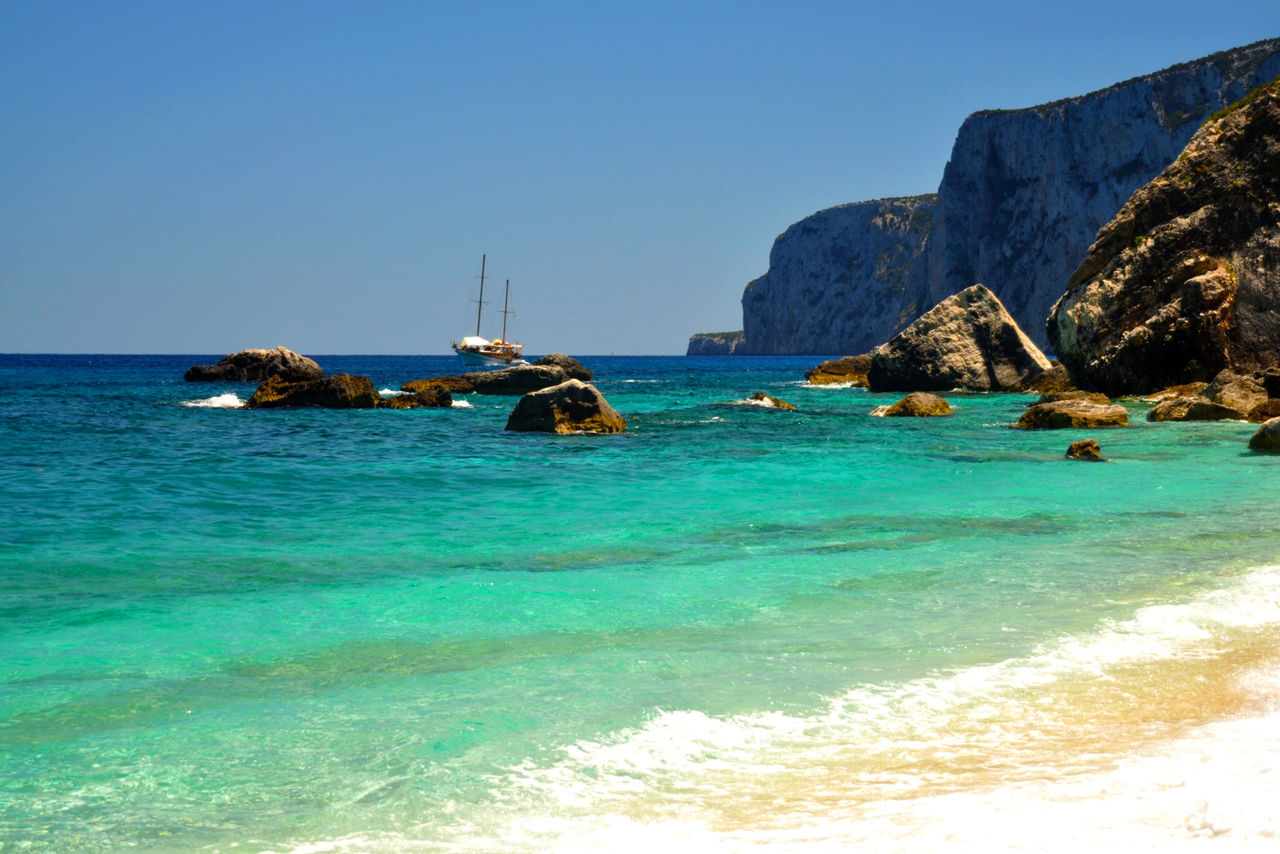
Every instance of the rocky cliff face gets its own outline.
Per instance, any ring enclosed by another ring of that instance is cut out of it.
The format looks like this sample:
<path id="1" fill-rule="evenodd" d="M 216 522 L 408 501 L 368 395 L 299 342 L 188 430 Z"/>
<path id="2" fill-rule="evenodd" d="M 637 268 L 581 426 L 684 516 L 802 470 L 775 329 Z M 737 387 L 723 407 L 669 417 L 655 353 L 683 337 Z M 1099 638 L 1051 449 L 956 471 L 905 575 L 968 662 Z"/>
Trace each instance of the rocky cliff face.
<path id="1" fill-rule="evenodd" d="M 1226 114 L 1206 123 L 1172 164 L 1138 192 L 1100 232 L 1049 319 L 1048 335 L 1076 384 L 1113 394 L 1148 392 L 1166 386 L 1212 379 L 1221 369 L 1248 372 L 1280 365 L 1280 126 L 1280 83 L 1278 79 Z"/>
<path id="2" fill-rule="evenodd" d="M 1043 322 L 1097 233 L 1134 191 L 1167 167 L 1207 116 L 1280 74 L 1280 39 L 1272 39 L 1183 64 L 1084 96 L 1022 110 L 977 112 L 961 126 L 936 197 L 848 205 L 820 212 L 792 226 L 775 242 L 767 274 L 748 285 L 743 297 L 745 342 L 739 353 L 857 353 L 881 343 L 945 297 L 981 281 L 997 295 L 1021 327 L 1042 346 L 1047 343 Z"/>
<path id="3" fill-rule="evenodd" d="M 861 353 L 886 340 L 930 306 L 922 304 L 907 291 L 912 264 L 919 258 L 928 235 L 936 197 L 932 195 L 881 200 L 840 206 L 821 211 L 789 227 L 773 244 L 768 272 L 748 285 L 742 299 L 745 340 L 735 352 L 752 354 L 835 353 Z"/>

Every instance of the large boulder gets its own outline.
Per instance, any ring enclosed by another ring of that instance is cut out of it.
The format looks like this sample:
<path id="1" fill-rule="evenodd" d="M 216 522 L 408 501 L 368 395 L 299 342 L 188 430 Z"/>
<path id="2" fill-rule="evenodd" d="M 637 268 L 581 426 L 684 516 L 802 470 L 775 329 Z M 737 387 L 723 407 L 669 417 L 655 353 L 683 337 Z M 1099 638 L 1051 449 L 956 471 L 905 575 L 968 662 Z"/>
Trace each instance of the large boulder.
<path id="1" fill-rule="evenodd" d="M 400 389 L 406 392 L 422 392 L 434 385 L 442 385 L 454 394 L 476 393 L 490 395 L 522 395 L 532 391 L 557 385 L 568 379 L 563 369 L 556 365 L 530 365 L 512 367 L 490 371 L 484 371 L 405 382 Z"/>
<path id="2" fill-rule="evenodd" d="M 315 380 L 296 382 L 288 382 L 275 375 L 261 384 L 243 407 L 250 409 L 296 407 L 314 407 L 343 409 L 376 408 L 380 399 L 370 378 L 343 373 Z"/>
<path id="3" fill-rule="evenodd" d="M 593 372 L 585 367 L 581 362 L 563 353 L 550 353 L 536 360 L 533 364 L 537 366 L 557 366 L 563 370 L 567 378 L 576 379 L 586 382 L 591 382 L 593 378 Z"/>
<path id="4" fill-rule="evenodd" d="M 183 376 L 185 381 L 261 382 L 271 377 L 279 377 L 286 382 L 295 382 L 320 379 L 325 376 L 325 371 L 312 359 L 281 346 L 274 349 L 248 349 L 227 355 L 215 365 L 196 365 L 188 369 Z"/>
<path id="5" fill-rule="evenodd" d="M 618 433 L 626 430 L 626 422 L 609 404 L 595 387 L 575 379 L 570 379 L 556 386 L 529 392 L 519 400 L 510 415 L 505 430 L 525 432 L 543 432 L 563 434 L 578 433 Z"/>
<path id="6" fill-rule="evenodd" d="M 806 380 L 813 385 L 845 384 L 864 388 L 868 383 L 867 374 L 871 366 L 872 353 L 866 353 L 861 355 L 847 356 L 822 362 L 805 373 Z"/>
<path id="7" fill-rule="evenodd" d="M 1027 429 L 1055 429 L 1124 426 L 1128 424 L 1127 410 L 1121 405 L 1106 405 L 1078 399 L 1035 404 L 1028 408 L 1017 423 L 1017 427 Z"/>
<path id="8" fill-rule="evenodd" d="M 1116 216 L 1104 226 L 1049 317 L 1047 331 L 1052 346 L 1078 385 L 1115 395 L 1141 393 L 1176 384 L 1210 380 L 1225 368 L 1248 374 L 1280 363 L 1280 314 L 1275 308 L 1280 291 L 1280 83 L 1279 79 L 1203 124 L 1174 163 L 1134 194 Z"/>
<path id="9" fill-rule="evenodd" d="M 992 292 L 979 283 L 945 299 L 911 324 L 892 340 L 873 351 L 868 376 L 870 388 L 875 391 L 892 390 L 907 391 L 961 388 L 983 391 L 995 391 L 1017 388 L 1028 378 L 1051 368 L 1048 359 L 1022 331 Z"/>

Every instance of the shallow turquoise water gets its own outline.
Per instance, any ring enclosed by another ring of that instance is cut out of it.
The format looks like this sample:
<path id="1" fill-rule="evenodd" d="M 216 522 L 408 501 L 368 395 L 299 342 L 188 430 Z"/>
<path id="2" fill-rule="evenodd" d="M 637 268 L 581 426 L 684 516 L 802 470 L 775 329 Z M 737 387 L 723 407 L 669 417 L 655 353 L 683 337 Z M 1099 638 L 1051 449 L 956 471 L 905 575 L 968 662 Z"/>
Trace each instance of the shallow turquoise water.
<path id="1" fill-rule="evenodd" d="M 0 842 L 5 850 L 333 850 L 550 850 L 563 838 L 563 821 L 641 814 L 678 788 L 696 813 L 706 768 L 776 768 L 778 740 L 820 747 L 839 726 L 813 725 L 853 691 L 902 698 L 928 680 L 1035 657 L 1064 638 L 1084 642 L 1152 607 L 1190 602 L 1277 561 L 1280 460 L 1247 452 L 1251 424 L 1146 424 L 1144 404 L 1130 403 L 1132 427 L 1091 433 L 1010 430 L 1028 396 L 952 394 L 950 419 L 872 419 L 870 409 L 898 397 L 802 383 L 815 358 L 586 358 L 599 388 L 630 424 L 625 435 L 554 437 L 503 432 L 514 398 L 467 397 L 468 406 L 440 411 L 248 411 L 190 404 L 252 387 L 183 384 L 182 370 L 209 357 L 0 356 L 0 748 Z M 456 369 L 451 358 L 319 356 L 327 370 L 369 374 L 380 389 Z M 1067 443 L 1093 435 L 1111 462 L 1100 466 L 1063 460 Z M 726 744 L 672 724 L 749 721 Z M 794 414 L 740 404 L 759 390 L 795 403 Z M 859 726 L 893 729 L 893 710 Z M 805 722 L 781 727 L 759 736 L 760 720 Z M 600 778 L 599 801 L 578 784 Z"/>

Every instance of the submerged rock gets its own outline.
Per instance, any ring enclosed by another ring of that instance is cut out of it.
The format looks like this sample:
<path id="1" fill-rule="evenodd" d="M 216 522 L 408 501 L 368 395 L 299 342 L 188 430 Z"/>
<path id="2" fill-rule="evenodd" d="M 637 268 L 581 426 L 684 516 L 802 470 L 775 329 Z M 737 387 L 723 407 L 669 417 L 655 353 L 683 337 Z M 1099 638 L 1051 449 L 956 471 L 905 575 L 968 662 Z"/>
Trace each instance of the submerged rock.
<path id="1" fill-rule="evenodd" d="M 261 382 L 271 377 L 278 377 L 289 382 L 295 382 L 319 379 L 325 376 L 325 371 L 312 359 L 281 346 L 274 349 L 248 349 L 228 355 L 215 365 L 197 365 L 190 368 L 184 373 L 184 380 L 191 382 Z"/>
<path id="2" fill-rule="evenodd" d="M 956 387 L 981 391 L 1016 389 L 1029 377 L 1050 369 L 1049 361 L 1017 325 L 992 292 L 979 283 L 945 299 L 914 322 L 892 340 L 873 351 L 868 376 L 870 388 L 875 391 L 947 390 Z"/>
<path id="3" fill-rule="evenodd" d="M 864 388 L 868 383 L 867 374 L 870 369 L 872 354 L 866 353 L 860 355 L 843 357 L 822 362 L 805 373 L 806 380 L 812 385 L 846 384 Z"/>
<path id="4" fill-rule="evenodd" d="M 584 382 L 591 382 L 593 378 L 593 372 L 585 367 L 580 361 L 562 353 L 550 353 L 536 360 L 532 365 L 537 366 L 556 366 L 563 370 L 567 378 L 580 380 Z"/>
<path id="5" fill-rule="evenodd" d="M 1088 439 L 1075 442 L 1070 445 L 1065 453 L 1068 459 L 1088 461 L 1103 461 L 1103 459 L 1100 448 L 1096 441 L 1092 439 Z"/>
<path id="6" fill-rule="evenodd" d="M 440 408 L 447 408 L 452 407 L 453 401 L 452 395 L 448 388 L 441 384 L 434 384 L 416 392 L 406 392 L 395 396 L 380 398 L 377 404 L 378 408 L 397 409 Z"/>
<path id="7" fill-rule="evenodd" d="M 775 398 L 762 392 L 757 392 L 747 399 L 748 404 L 762 407 L 788 411 L 793 411 L 797 408 L 788 402 Z"/>
<path id="8" fill-rule="evenodd" d="M 566 434 L 577 433 L 615 433 L 626 431 L 626 422 L 609 404 L 593 385 L 570 379 L 558 385 L 526 393 L 518 402 L 510 415 L 505 430 Z"/>
<path id="9" fill-rule="evenodd" d="M 1054 429 L 1123 426 L 1128 424 L 1127 410 L 1121 405 L 1105 405 L 1083 400 L 1065 400 L 1055 402 L 1035 404 L 1028 408 L 1017 423 L 1017 427 L 1027 429 Z"/>
<path id="10" fill-rule="evenodd" d="M 249 409 L 297 407 L 315 407 L 340 409 L 376 407 L 380 399 L 370 378 L 343 373 L 315 380 L 288 382 L 275 375 L 260 385 L 243 407 Z"/>
<path id="11" fill-rule="evenodd" d="M 927 417 L 946 416 L 952 414 L 952 408 L 946 400 L 939 396 L 925 392 L 912 392 L 900 400 L 884 409 L 881 414 L 885 417 Z"/>

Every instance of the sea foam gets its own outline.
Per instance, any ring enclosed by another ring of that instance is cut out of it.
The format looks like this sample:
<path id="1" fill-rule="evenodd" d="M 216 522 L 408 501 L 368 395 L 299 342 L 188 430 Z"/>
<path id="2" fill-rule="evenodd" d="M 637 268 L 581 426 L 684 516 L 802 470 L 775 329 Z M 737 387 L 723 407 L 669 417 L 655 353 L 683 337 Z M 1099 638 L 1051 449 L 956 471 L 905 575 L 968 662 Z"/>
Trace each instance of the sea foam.
<path id="1" fill-rule="evenodd" d="M 233 392 L 223 394 L 203 399 L 188 401 L 183 401 L 181 405 L 188 407 L 207 408 L 239 408 L 243 406 L 245 402 Z"/>
<path id="2" fill-rule="evenodd" d="M 596 741 L 580 741 L 560 749 L 554 762 L 529 760 L 494 780 L 496 808 L 471 831 L 509 850 L 588 850 L 747 851 L 763 845 L 778 851 L 865 850 L 1025 850 L 1029 851 L 1116 850 L 1199 843 L 1206 836 L 1226 850 L 1280 839 L 1280 631 L 1280 567 L 1261 567 L 1226 586 L 1175 604 L 1140 608 L 1130 619 L 1109 621 L 1087 635 L 1064 637 L 1032 654 L 895 685 L 862 686 L 838 696 L 813 715 L 766 713 L 720 717 L 687 710 L 657 711 L 645 725 Z M 1214 708 L 1179 721 L 1178 699 L 1183 693 L 1221 694 L 1215 680 L 1248 698 L 1226 718 Z M 1233 645 L 1266 650 L 1238 669 L 1222 650 Z"/>

